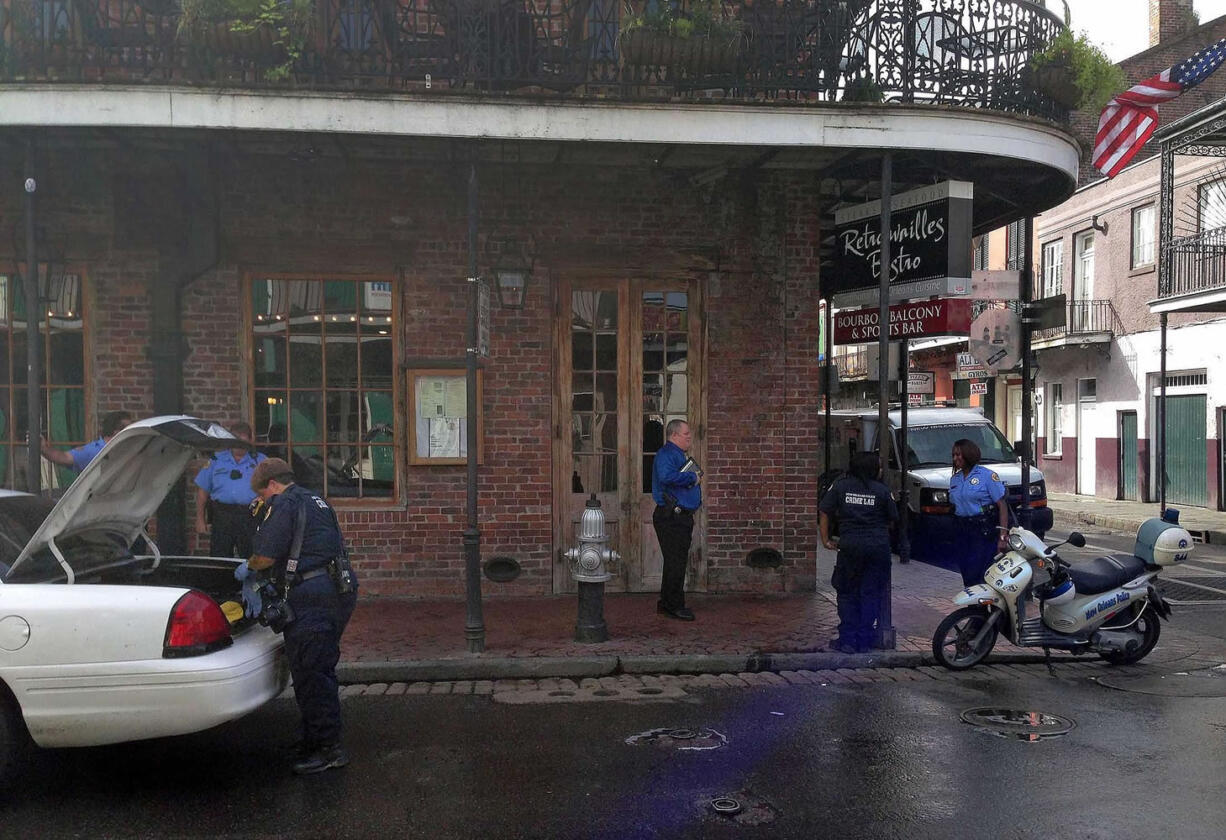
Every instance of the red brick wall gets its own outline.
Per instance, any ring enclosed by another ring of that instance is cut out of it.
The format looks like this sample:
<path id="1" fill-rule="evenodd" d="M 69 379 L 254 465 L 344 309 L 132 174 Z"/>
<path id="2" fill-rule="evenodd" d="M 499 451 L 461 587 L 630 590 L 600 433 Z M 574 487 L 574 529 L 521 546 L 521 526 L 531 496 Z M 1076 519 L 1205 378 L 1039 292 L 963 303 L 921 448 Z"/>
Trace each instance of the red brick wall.
<path id="1" fill-rule="evenodd" d="M 772 591 L 812 587 L 817 536 L 815 472 L 818 233 L 812 176 L 738 174 L 712 186 L 696 187 L 683 175 L 646 167 L 484 167 L 481 172 L 481 231 L 512 228 L 535 235 L 538 263 L 524 312 L 492 309 L 491 357 L 484 366 L 484 463 L 480 470 L 482 559 L 505 553 L 519 560 L 525 572 L 511 584 L 482 583 L 487 595 L 549 592 L 553 574 L 551 458 L 552 326 L 550 276 L 689 276 L 706 285 L 708 414 L 706 562 L 709 588 Z M 184 291 L 185 411 L 226 421 L 249 416 L 243 355 L 243 272 L 365 273 L 400 278 L 402 359 L 462 359 L 466 319 L 465 168 L 437 160 L 392 162 L 364 159 L 359 139 L 349 140 L 349 156 L 272 153 L 252 156 L 232 147 L 219 160 L 220 260 Z M 143 176 L 132 154 L 72 149 L 47 161 L 51 175 L 44 215 L 78 245 L 93 285 L 93 411 L 124 407 L 143 414 L 151 403 L 148 290 L 163 268 L 141 222 L 160 210 L 131 199 L 131 183 Z M 340 506 L 340 515 L 366 594 L 462 594 L 466 482 L 464 466 L 407 466 L 401 504 Z M 786 559 L 781 569 L 750 569 L 744 556 L 757 546 L 777 548 Z M 20 195 L 0 194 L 0 223 L 6 231 L 20 219 Z M 12 184 L 19 160 L 0 163 Z M 72 186 L 88 172 L 95 176 L 87 190 Z"/>

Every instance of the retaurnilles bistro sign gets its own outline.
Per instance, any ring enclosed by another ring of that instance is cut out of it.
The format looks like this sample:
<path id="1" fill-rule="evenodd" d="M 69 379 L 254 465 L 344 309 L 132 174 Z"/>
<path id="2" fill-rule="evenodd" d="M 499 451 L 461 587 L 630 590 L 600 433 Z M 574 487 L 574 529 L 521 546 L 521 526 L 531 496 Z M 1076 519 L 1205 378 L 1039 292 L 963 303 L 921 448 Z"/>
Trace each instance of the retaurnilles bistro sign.
<path id="1" fill-rule="evenodd" d="M 911 302 L 889 307 L 890 321 L 889 335 L 891 339 L 903 339 L 929 337 L 944 335 L 966 335 L 970 327 L 972 300 L 965 298 L 953 298 Z M 862 344 L 879 340 L 880 311 L 877 307 L 840 311 L 834 314 L 833 344 Z"/>
<path id="2" fill-rule="evenodd" d="M 896 195 L 891 200 L 891 254 L 889 276 L 893 300 L 948 294 L 936 281 L 971 277 L 971 238 L 973 183 L 961 181 L 947 181 Z M 880 216 L 882 203 L 878 200 L 836 211 L 835 250 L 832 269 L 823 279 L 823 295 L 829 297 L 837 293 L 879 285 L 881 254 Z"/>

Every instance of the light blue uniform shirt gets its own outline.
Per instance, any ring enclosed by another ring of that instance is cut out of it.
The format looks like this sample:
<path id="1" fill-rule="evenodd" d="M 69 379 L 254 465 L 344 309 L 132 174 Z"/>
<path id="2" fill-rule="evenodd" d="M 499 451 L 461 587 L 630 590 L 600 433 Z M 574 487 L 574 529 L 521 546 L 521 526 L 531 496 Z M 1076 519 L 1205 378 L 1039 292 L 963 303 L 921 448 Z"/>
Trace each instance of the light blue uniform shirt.
<path id="1" fill-rule="evenodd" d="M 236 461 L 229 449 L 217 452 L 195 477 L 195 484 L 209 494 L 210 499 L 222 504 L 247 505 L 253 501 L 256 495 L 250 485 L 251 476 L 257 464 L 266 458 L 263 454 L 246 452 Z M 232 478 L 236 471 L 238 478 Z"/>
<path id="2" fill-rule="evenodd" d="M 73 460 L 72 468 L 77 472 L 81 472 L 99 452 L 105 444 L 105 440 L 101 436 L 95 440 L 72 449 L 68 451 Z"/>
<path id="3" fill-rule="evenodd" d="M 954 473 L 950 481 L 950 500 L 954 507 L 954 514 L 961 517 L 980 515 L 985 506 L 993 505 L 1006 495 L 1006 487 L 995 472 L 982 465 L 977 465 L 965 476 L 959 471 Z"/>

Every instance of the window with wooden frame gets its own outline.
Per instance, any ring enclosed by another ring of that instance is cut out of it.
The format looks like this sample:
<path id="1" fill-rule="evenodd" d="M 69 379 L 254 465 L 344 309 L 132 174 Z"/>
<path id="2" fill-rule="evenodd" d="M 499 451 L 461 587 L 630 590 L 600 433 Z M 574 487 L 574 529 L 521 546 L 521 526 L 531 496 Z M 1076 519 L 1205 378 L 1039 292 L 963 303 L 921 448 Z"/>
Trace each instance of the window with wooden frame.
<path id="1" fill-rule="evenodd" d="M 330 498 L 395 498 L 397 494 L 397 410 L 398 307 L 395 281 L 387 277 L 248 275 L 252 410 L 256 438 L 267 455 L 287 459 L 299 483 Z"/>
<path id="2" fill-rule="evenodd" d="M 1042 289 L 1042 297 L 1053 297 L 1062 293 L 1063 289 L 1062 267 L 1063 255 L 1063 240 L 1059 239 L 1046 243 L 1042 246 L 1041 261 Z"/>
<path id="3" fill-rule="evenodd" d="M 1153 265 L 1155 261 L 1156 213 L 1156 205 L 1151 204 L 1131 210 L 1131 268 L 1135 269 Z"/>
<path id="4" fill-rule="evenodd" d="M 56 449 L 70 449 L 86 442 L 87 387 L 83 282 L 81 274 L 73 271 L 57 272 L 48 279 L 45 264 L 40 267 L 39 289 L 40 299 L 37 315 L 42 361 L 42 406 L 43 428 L 31 435 L 36 445 L 40 431 Z M 0 275 L 0 486 L 25 490 L 27 483 L 27 329 L 28 319 L 22 277 L 16 272 Z M 42 460 L 41 486 L 45 489 L 67 486 L 75 477 L 73 470 Z"/>

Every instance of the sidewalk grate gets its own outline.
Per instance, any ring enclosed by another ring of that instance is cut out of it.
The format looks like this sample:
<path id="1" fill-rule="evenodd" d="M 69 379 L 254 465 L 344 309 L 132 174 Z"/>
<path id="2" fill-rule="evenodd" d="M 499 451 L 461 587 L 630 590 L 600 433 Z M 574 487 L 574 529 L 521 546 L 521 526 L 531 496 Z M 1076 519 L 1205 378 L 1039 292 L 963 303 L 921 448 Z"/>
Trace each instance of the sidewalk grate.
<path id="1" fill-rule="evenodd" d="M 1176 605 L 1189 605 L 1213 603 L 1226 601 L 1226 576 L 1205 575 L 1190 578 L 1168 579 L 1158 578 L 1158 590 L 1165 599 Z"/>

